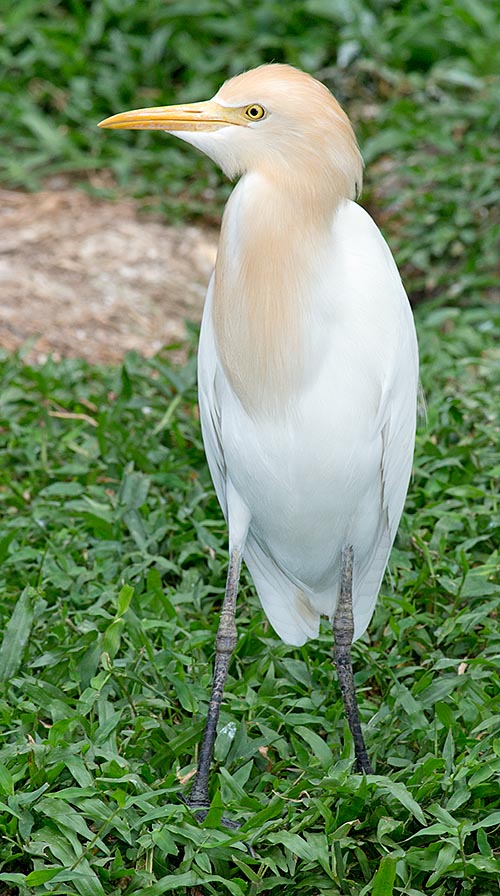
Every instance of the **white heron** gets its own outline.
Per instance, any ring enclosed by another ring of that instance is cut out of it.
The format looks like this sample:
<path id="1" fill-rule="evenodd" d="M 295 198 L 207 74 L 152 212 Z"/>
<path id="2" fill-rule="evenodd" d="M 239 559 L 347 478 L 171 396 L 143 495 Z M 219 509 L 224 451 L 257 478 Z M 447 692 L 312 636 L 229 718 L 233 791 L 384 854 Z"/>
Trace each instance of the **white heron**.
<path id="1" fill-rule="evenodd" d="M 209 771 L 227 670 L 237 639 L 235 614 L 240 565 L 244 557 L 263 607 L 276 633 L 288 644 L 300 645 L 317 635 L 322 614 L 333 620 L 334 656 L 347 717 L 354 743 L 358 771 L 371 771 L 359 720 L 350 652 L 351 643 L 363 634 L 371 619 L 408 488 L 414 446 L 418 376 L 418 352 L 412 313 L 392 254 L 373 220 L 354 200 L 361 186 L 362 160 L 349 120 L 328 89 L 313 77 L 285 64 L 265 65 L 230 79 L 210 101 L 129 111 L 104 120 L 101 127 L 163 130 L 189 142 L 214 160 L 230 178 L 240 178 L 225 208 L 216 263 L 205 303 L 199 347 L 199 404 L 205 449 L 216 492 L 229 529 L 229 571 L 217 638 L 213 686 L 197 771 L 189 802 L 195 808 L 209 805 Z"/>

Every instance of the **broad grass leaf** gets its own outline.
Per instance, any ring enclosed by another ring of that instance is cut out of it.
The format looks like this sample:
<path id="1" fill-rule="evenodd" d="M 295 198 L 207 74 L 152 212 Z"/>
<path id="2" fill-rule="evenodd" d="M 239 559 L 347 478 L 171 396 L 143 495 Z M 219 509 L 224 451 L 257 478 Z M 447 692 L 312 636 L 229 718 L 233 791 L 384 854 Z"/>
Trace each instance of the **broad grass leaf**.
<path id="1" fill-rule="evenodd" d="M 500 811 L 498 811 L 490 814 L 478 822 L 467 827 L 468 832 L 484 828 L 496 826 L 500 826 Z"/>
<path id="2" fill-rule="evenodd" d="M 435 823 L 418 831 L 413 835 L 413 838 L 424 836 L 436 837 L 437 836 L 441 837 L 443 835 L 448 834 L 455 831 L 456 829 L 446 824 L 440 823 Z"/>
<path id="3" fill-rule="evenodd" d="M 105 896 L 105 892 L 101 883 L 96 873 L 92 870 L 88 860 L 84 858 L 79 861 L 77 867 L 72 869 L 63 867 L 42 869 L 38 869 L 30 873 L 26 879 L 26 884 L 31 887 L 42 886 L 52 880 L 57 876 L 59 882 L 72 883 L 80 896 Z M 64 892 L 68 892 L 65 888 Z"/>
<path id="4" fill-rule="evenodd" d="M 25 884 L 31 887 L 40 886 L 51 880 L 61 872 L 61 868 L 50 869 L 41 869 L 31 872 L 26 878 Z"/>
<path id="5" fill-rule="evenodd" d="M 114 659 L 119 649 L 122 635 L 125 623 L 122 618 L 116 618 L 107 628 L 103 636 L 102 647 L 104 652 L 109 654 L 112 660 Z"/>
<path id="6" fill-rule="evenodd" d="M 48 497 L 73 497 L 81 495 L 84 491 L 84 488 L 82 484 L 77 482 L 70 481 L 68 482 L 54 482 L 47 486 L 39 492 L 39 496 Z"/>
<path id="7" fill-rule="evenodd" d="M 88 861 L 85 858 L 78 863 L 78 868 L 63 874 L 66 880 L 73 883 L 80 896 L 105 896 L 105 892 L 101 883 L 97 875 L 92 869 Z"/>
<path id="8" fill-rule="evenodd" d="M 125 472 L 120 486 L 119 495 L 120 502 L 128 511 L 137 510 L 145 503 L 148 495 L 151 483 L 149 477 L 138 471 L 133 471 L 130 465 Z"/>
<path id="9" fill-rule="evenodd" d="M 226 759 L 237 732 L 237 726 L 235 722 L 231 721 L 220 727 L 217 733 L 216 740 L 214 746 L 214 757 L 218 762 L 222 762 Z"/>
<path id="10" fill-rule="evenodd" d="M 53 797 L 48 796 L 41 799 L 36 809 L 54 821 L 57 824 L 61 831 L 66 828 L 80 835 L 84 840 L 93 841 L 94 835 L 87 825 L 82 815 L 75 809 L 66 803 L 54 799 Z M 102 842 L 98 840 L 100 848 L 104 848 Z"/>
<path id="11" fill-rule="evenodd" d="M 11 531 L 4 536 L 0 539 L 0 565 L 5 560 L 8 555 L 9 547 L 11 543 L 15 537 L 16 533 L 15 531 Z"/>
<path id="12" fill-rule="evenodd" d="M 134 593 L 134 588 L 130 585 L 124 584 L 120 590 L 117 601 L 117 609 L 116 613 L 117 617 L 123 616 L 129 608 L 130 602 Z"/>
<path id="13" fill-rule="evenodd" d="M 377 778 L 377 785 L 383 790 L 390 794 L 408 810 L 421 824 L 425 824 L 425 817 L 421 808 L 411 795 L 403 783 Z"/>
<path id="14" fill-rule="evenodd" d="M 196 713 L 198 710 L 198 703 L 193 693 L 192 685 L 183 681 L 176 675 L 172 675 L 170 681 L 176 693 L 178 699 L 182 707 L 189 713 Z"/>
<path id="15" fill-rule="evenodd" d="M 0 801 L 0 811 L 5 812 L 21 821 L 22 817 L 21 815 L 17 810 L 3 802 Z"/>
<path id="16" fill-rule="evenodd" d="M 33 105 L 30 110 L 23 115 L 23 123 L 33 134 L 44 148 L 51 156 L 63 153 L 69 140 L 67 136 L 59 128 L 54 128 L 52 120 L 47 116 L 42 115 L 40 111 Z"/>
<path id="17" fill-rule="evenodd" d="M 306 741 L 323 768 L 327 769 L 333 764 L 333 756 L 330 748 L 323 738 L 310 729 L 303 726 L 297 726 L 294 732 Z"/>
<path id="18" fill-rule="evenodd" d="M 469 786 L 473 788 L 492 778 L 497 776 L 500 771 L 500 759 L 491 760 L 487 765 L 480 766 L 477 771 L 472 774 L 469 780 Z"/>
<path id="19" fill-rule="evenodd" d="M 313 863 L 319 861 L 316 849 L 300 835 L 287 831 L 283 831 L 275 834 L 270 834 L 268 838 L 271 843 L 279 844 L 290 850 L 293 854 L 306 861 Z"/>
<path id="20" fill-rule="evenodd" d="M 480 828 L 477 832 L 476 838 L 479 851 L 482 856 L 488 858 L 493 858 L 493 851 L 490 845 L 488 838 L 484 829 Z"/>
<path id="21" fill-rule="evenodd" d="M 224 886 L 227 891 L 232 896 L 247 896 L 248 891 L 243 881 L 237 879 L 229 880 L 216 875 L 201 875 L 193 871 L 165 876 L 152 886 L 144 888 L 141 892 L 141 896 L 162 896 L 162 894 L 174 891 L 180 891 L 180 888 L 202 886 L 209 883 L 218 883 Z"/>
<path id="22" fill-rule="evenodd" d="M 165 856 L 168 855 L 178 855 L 179 851 L 174 839 L 166 827 L 161 827 L 163 828 L 153 830 L 152 834 L 152 838 L 154 842 Z"/>
<path id="23" fill-rule="evenodd" d="M 468 870 L 478 873 L 485 872 L 489 874 L 500 875 L 500 860 L 492 857 L 477 855 L 467 857 L 466 866 Z"/>
<path id="24" fill-rule="evenodd" d="M 372 896 L 392 896 L 396 872 L 396 858 L 389 856 L 384 856 L 381 861 L 373 880 L 373 885 Z"/>
<path id="25" fill-rule="evenodd" d="M 459 850 L 459 843 L 447 842 L 441 848 L 436 859 L 434 871 L 428 879 L 428 886 L 432 886 L 449 871 L 454 862 Z"/>
<path id="26" fill-rule="evenodd" d="M 82 788 L 91 787 L 93 780 L 82 758 L 76 755 L 70 755 L 65 758 L 65 764 L 75 780 Z"/>
<path id="27" fill-rule="evenodd" d="M 14 781 L 10 772 L 1 762 L 0 764 L 0 791 L 5 794 L 10 796 L 14 794 Z"/>
<path id="28" fill-rule="evenodd" d="M 18 600 L 6 628 L 0 651 L 0 681 L 4 682 L 10 680 L 22 665 L 26 645 L 32 628 L 34 617 L 34 600 L 37 592 L 30 586 L 26 586 Z"/>

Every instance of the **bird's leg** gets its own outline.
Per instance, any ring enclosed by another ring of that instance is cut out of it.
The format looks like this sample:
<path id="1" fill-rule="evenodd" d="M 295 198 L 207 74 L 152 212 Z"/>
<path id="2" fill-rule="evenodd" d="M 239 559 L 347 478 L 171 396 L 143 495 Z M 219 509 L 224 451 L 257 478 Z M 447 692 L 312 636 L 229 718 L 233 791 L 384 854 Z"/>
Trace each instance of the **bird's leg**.
<path id="1" fill-rule="evenodd" d="M 232 654 L 237 641 L 237 633 L 235 619 L 236 602 L 241 564 L 241 552 L 234 548 L 231 553 L 225 593 L 216 640 L 216 650 L 212 688 L 207 718 L 201 745 L 197 770 L 188 801 L 190 808 L 208 807 L 210 803 L 208 787 L 210 767 L 216 735 L 220 710 L 228 669 Z"/>
<path id="2" fill-rule="evenodd" d="M 365 745 L 360 722 L 356 698 L 351 655 L 351 646 L 354 634 L 352 587 L 354 551 L 351 545 L 342 548 L 341 562 L 340 595 L 333 623 L 334 647 L 334 659 L 343 700 L 346 717 L 352 734 L 355 750 L 357 771 L 371 774 L 372 770 Z"/>

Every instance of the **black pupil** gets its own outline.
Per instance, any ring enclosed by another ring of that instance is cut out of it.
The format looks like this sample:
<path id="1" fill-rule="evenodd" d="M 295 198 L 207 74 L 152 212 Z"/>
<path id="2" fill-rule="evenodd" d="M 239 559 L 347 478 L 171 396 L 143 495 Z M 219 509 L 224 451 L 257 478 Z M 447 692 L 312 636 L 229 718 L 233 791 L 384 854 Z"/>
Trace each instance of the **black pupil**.
<path id="1" fill-rule="evenodd" d="M 259 109 L 256 107 L 252 107 L 250 110 L 250 114 L 255 117 L 259 115 Z"/>

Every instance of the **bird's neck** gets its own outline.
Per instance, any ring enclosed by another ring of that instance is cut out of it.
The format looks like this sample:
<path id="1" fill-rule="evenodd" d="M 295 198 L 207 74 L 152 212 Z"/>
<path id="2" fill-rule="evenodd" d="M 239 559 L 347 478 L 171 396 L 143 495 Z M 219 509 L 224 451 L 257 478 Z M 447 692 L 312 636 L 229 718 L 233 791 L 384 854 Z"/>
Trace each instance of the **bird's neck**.
<path id="1" fill-rule="evenodd" d="M 331 241 L 331 227 L 336 208 L 336 202 L 307 191 L 301 195 L 299 185 L 294 189 L 284 188 L 256 175 L 247 175 L 238 184 L 229 201 L 224 214 L 215 273 L 213 314 L 218 353 L 231 386 L 249 414 L 274 413 L 286 407 L 307 376 L 307 356 L 311 349 L 308 320 L 322 295 L 321 278 Z"/>

